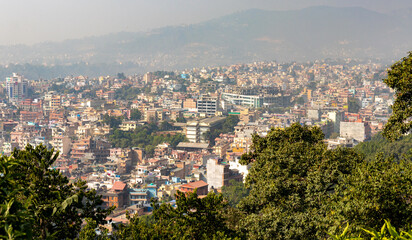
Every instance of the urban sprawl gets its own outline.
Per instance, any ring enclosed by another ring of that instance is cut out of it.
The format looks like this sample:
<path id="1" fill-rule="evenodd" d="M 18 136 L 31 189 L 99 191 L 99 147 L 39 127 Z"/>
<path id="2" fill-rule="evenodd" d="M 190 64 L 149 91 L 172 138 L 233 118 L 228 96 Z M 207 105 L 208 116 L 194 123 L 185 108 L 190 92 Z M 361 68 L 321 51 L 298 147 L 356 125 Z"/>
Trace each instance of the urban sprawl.
<path id="1" fill-rule="evenodd" d="M 73 181 L 80 179 L 86 181 L 90 189 L 95 189 L 102 198 L 105 207 L 117 206 L 110 218 L 116 222 L 127 222 L 126 212 L 142 215 L 151 213 L 150 202 L 152 198 L 173 204 L 175 191 L 189 192 L 196 189 L 199 196 L 218 190 L 234 181 L 243 181 L 250 167 L 239 164 L 240 156 L 251 149 L 253 135 L 265 136 L 272 128 L 285 128 L 296 122 L 301 124 L 320 126 L 325 136 L 325 142 L 330 149 L 339 146 L 350 147 L 367 140 L 382 129 L 391 112 L 390 106 L 393 102 L 393 91 L 381 80 L 387 76 L 385 66 L 373 63 L 359 63 L 352 60 L 340 62 L 317 61 L 308 63 L 290 63 L 260 62 L 218 67 L 209 67 L 180 71 L 160 71 L 130 76 L 120 73 L 116 75 L 91 78 L 84 76 L 69 76 L 62 78 L 43 80 L 32 80 L 13 72 L 2 83 L 0 90 L 1 109 L 0 114 L 0 149 L 4 155 L 11 155 L 14 149 L 23 149 L 29 144 L 33 146 L 43 145 L 60 153 L 53 167 Z"/>

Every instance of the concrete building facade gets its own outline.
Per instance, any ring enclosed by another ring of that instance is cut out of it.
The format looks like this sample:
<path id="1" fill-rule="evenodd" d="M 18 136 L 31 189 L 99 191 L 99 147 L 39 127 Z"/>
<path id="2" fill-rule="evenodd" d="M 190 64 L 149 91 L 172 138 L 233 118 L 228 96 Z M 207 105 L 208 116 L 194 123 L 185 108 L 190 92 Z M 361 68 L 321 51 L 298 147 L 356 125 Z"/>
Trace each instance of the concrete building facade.
<path id="1" fill-rule="evenodd" d="M 218 107 L 218 101 L 217 97 L 201 96 L 197 102 L 197 105 L 198 113 L 203 113 L 209 116 L 214 115 L 216 114 Z"/>
<path id="2" fill-rule="evenodd" d="M 207 140 L 204 136 L 205 133 L 221 127 L 225 119 L 225 117 L 214 117 L 210 118 L 205 118 L 205 119 L 188 122 L 186 125 L 186 136 L 190 142 L 196 143 L 201 142 L 205 143 Z"/>
<path id="3" fill-rule="evenodd" d="M 362 142 L 371 138 L 371 129 L 368 123 L 362 122 L 341 122 L 340 125 L 340 136 L 343 137 L 348 138 L 352 138 L 360 142 Z"/>
<path id="4" fill-rule="evenodd" d="M 207 182 L 209 185 L 209 190 L 213 188 L 214 189 L 218 189 L 222 187 L 222 186 L 226 186 L 229 185 L 229 180 L 242 181 L 243 179 L 243 175 L 242 175 L 237 171 L 232 170 L 230 169 L 230 165 L 225 163 L 220 160 L 222 159 L 209 159 L 206 166 L 207 168 Z"/>

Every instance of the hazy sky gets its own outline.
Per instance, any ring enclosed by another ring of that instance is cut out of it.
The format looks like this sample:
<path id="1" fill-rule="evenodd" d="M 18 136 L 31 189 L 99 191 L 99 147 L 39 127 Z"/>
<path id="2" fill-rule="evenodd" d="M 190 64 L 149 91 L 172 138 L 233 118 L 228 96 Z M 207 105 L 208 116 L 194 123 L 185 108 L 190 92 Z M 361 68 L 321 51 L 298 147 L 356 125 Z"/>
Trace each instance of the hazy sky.
<path id="1" fill-rule="evenodd" d="M 358 6 L 381 12 L 388 12 L 402 8 L 412 8 L 412 0 L 0 0 L 0 45 L 21 44 L 29 44 L 47 41 L 58 41 L 89 36 L 97 36 L 109 33 L 124 31 L 132 32 L 148 30 L 154 28 L 171 25 L 190 24 L 196 23 L 246 9 L 255 8 L 274 10 L 286 10 L 299 9 L 311 6 L 324 5 L 343 7 L 352 6 Z"/>

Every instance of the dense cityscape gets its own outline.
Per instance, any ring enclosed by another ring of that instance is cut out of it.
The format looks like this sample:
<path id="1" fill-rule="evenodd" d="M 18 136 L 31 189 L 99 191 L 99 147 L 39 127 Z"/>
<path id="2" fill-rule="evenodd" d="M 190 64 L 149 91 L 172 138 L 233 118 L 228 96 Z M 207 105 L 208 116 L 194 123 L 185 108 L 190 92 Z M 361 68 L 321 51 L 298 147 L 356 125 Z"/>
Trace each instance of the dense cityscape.
<path id="1" fill-rule="evenodd" d="M 38 1 L 22 0 L 2 3 L 0 51 L 0 239 L 155 240 L 270 240 L 275 239 L 296 240 L 317 239 L 350 240 L 389 239 L 412 240 L 412 86 L 412 3 L 408 0 L 328 0 L 326 5 L 324 0 L 260 0 L 122 1 L 106 0 Z"/>
<path id="2" fill-rule="evenodd" d="M 240 165 L 239 160 L 242 154 L 250 151 L 253 133 L 264 137 L 273 128 L 285 128 L 296 122 L 311 126 L 319 126 L 325 135 L 329 149 L 339 146 L 352 147 L 381 131 L 389 116 L 394 92 L 381 81 L 387 74 L 384 66 L 372 63 L 363 64 L 349 60 L 339 63 L 320 61 L 305 63 L 287 63 L 265 62 L 167 72 L 166 71 L 150 72 L 143 75 L 126 76 L 122 73 L 90 79 L 86 76 L 69 76 L 57 79 L 29 80 L 15 72 L 3 82 L 3 97 L 1 115 L 2 153 L 9 156 L 15 148 L 23 150 L 28 143 L 34 146 L 42 144 L 60 155 L 53 166 L 72 180 L 79 179 L 86 180 L 89 188 L 96 189 L 102 196 L 106 207 L 116 206 L 114 220 L 127 221 L 124 210 L 131 208 L 140 215 L 150 211 L 150 200 L 153 196 L 161 201 L 172 201 L 177 190 L 185 192 L 198 188 L 198 195 L 205 195 L 210 191 L 218 191 L 232 180 L 241 181 L 246 177 L 249 167 Z"/>

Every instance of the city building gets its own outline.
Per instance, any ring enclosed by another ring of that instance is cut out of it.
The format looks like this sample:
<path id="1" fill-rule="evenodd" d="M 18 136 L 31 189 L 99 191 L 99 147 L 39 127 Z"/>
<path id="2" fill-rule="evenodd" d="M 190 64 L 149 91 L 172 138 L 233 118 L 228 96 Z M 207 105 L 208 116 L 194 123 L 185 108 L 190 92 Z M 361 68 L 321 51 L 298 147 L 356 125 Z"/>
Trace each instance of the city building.
<path id="1" fill-rule="evenodd" d="M 68 136 L 64 136 L 59 135 L 55 136 L 54 136 L 51 142 L 51 144 L 55 151 L 59 151 L 59 154 L 62 155 L 66 155 L 70 152 L 71 146 L 71 140 Z"/>
<path id="2" fill-rule="evenodd" d="M 29 88 L 27 80 L 24 79 L 23 76 L 13 73 L 12 77 L 7 77 L 6 80 L 6 89 L 8 96 L 10 102 L 16 102 L 24 100 L 28 97 L 28 88 Z"/>
<path id="3" fill-rule="evenodd" d="M 191 121 L 186 124 L 186 136 L 190 142 L 196 143 L 201 142 L 205 143 L 207 140 L 205 137 L 205 133 L 221 127 L 225 119 L 225 117 L 214 117 L 210 118 L 207 118 L 199 120 Z"/>
<path id="4" fill-rule="evenodd" d="M 223 99 L 235 105 L 247 106 L 252 107 L 258 108 L 263 106 L 263 99 L 261 96 L 253 95 L 246 95 L 231 93 L 222 93 L 222 99 Z"/>
<path id="5" fill-rule="evenodd" d="M 352 138 L 360 142 L 362 142 L 371 138 L 371 129 L 368 123 L 362 122 L 341 122 L 340 125 L 340 137 L 351 138 Z"/>
<path id="6" fill-rule="evenodd" d="M 186 193 L 193 192 L 196 188 L 197 190 L 197 195 L 199 196 L 208 194 L 208 184 L 205 182 L 201 180 L 199 181 L 192 182 L 185 184 L 183 184 L 180 188 L 179 190 L 182 192 Z"/>
<path id="7" fill-rule="evenodd" d="M 217 97 L 205 96 L 203 96 L 199 98 L 197 102 L 197 107 L 198 113 L 203 113 L 207 115 L 208 116 L 215 115 L 217 111 L 218 107 L 218 101 Z"/>
<path id="8" fill-rule="evenodd" d="M 239 182 L 243 180 L 243 175 L 239 173 L 239 171 L 230 169 L 230 165 L 225 162 L 222 161 L 222 159 L 209 159 L 206 166 L 207 170 L 207 182 L 209 185 L 209 190 L 213 188 L 214 189 L 219 189 L 223 186 L 225 186 L 229 185 L 229 180 L 234 180 Z"/>

